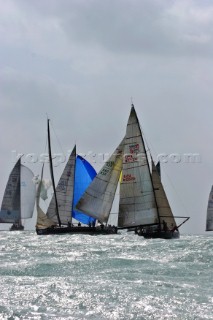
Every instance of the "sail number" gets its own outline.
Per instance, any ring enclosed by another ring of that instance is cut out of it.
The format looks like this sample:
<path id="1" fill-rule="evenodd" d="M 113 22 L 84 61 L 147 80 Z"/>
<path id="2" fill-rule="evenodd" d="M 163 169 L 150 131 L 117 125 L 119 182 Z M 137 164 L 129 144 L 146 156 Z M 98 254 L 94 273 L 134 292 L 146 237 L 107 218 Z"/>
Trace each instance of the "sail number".
<path id="1" fill-rule="evenodd" d="M 132 155 L 125 155 L 125 163 L 129 163 L 136 162 L 137 161 L 137 157 L 135 157 L 131 154 Z"/>
<path id="2" fill-rule="evenodd" d="M 104 167 L 101 171 L 100 174 L 105 176 L 106 175 L 109 173 L 114 164 L 114 162 L 112 161 L 107 161 Z"/>
<path id="3" fill-rule="evenodd" d="M 67 184 L 66 180 L 61 180 L 58 185 L 57 187 L 57 191 L 67 192 L 66 191 Z"/>
<path id="4" fill-rule="evenodd" d="M 139 144 L 133 144 L 135 145 L 130 145 L 129 148 L 131 154 L 136 153 L 136 154 L 139 153 Z"/>
<path id="5" fill-rule="evenodd" d="M 123 176 L 123 182 L 125 182 L 134 181 L 136 178 L 130 174 L 127 174 Z"/>

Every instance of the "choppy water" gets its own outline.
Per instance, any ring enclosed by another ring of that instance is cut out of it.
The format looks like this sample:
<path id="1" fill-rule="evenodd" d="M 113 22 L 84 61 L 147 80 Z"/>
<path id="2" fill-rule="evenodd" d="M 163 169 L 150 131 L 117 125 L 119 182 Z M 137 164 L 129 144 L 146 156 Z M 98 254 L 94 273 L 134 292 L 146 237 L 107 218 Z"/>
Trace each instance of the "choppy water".
<path id="1" fill-rule="evenodd" d="M 0 232 L 0 254 L 1 258 L 0 271 L 0 319 L 124 319 L 213 319 L 213 236 L 183 236 L 176 240 L 164 240 L 158 239 L 146 240 L 131 233 L 124 232 L 119 235 L 98 236 L 72 235 L 37 236 L 34 232 Z"/>

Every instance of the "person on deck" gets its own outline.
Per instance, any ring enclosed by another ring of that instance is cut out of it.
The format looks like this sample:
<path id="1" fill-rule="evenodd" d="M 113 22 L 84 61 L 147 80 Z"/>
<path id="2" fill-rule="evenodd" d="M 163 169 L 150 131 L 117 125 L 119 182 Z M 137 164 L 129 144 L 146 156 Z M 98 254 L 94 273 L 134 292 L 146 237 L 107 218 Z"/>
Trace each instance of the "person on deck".
<path id="1" fill-rule="evenodd" d="M 95 221 L 92 221 L 92 226 L 94 229 L 95 225 Z"/>
<path id="2" fill-rule="evenodd" d="M 164 220 L 162 221 L 163 225 L 163 231 L 166 231 L 164 232 L 168 231 L 168 227 L 166 222 Z"/>

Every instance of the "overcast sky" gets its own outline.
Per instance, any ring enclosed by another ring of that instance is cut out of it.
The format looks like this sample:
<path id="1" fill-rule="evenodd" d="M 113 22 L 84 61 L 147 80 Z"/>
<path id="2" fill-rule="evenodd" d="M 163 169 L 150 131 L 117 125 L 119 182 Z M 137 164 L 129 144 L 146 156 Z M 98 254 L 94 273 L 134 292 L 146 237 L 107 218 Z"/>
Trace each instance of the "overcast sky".
<path id="1" fill-rule="evenodd" d="M 125 133 L 132 97 L 147 142 L 155 160 L 159 154 L 176 154 L 182 159 L 176 163 L 173 156 L 167 158 L 162 165 L 162 178 L 174 215 L 191 216 L 190 221 L 182 227 L 182 232 L 195 233 L 204 233 L 208 197 L 213 180 L 213 61 L 213 2 L 209 0 L 76 0 L 0 0 L 0 137 L 1 141 L 0 176 L 0 195 L 2 199 L 9 174 L 14 164 L 14 156 L 20 152 L 26 155 L 21 159 L 37 174 L 41 173 L 39 164 L 30 164 L 26 154 L 33 153 L 38 156 L 44 151 L 46 138 L 46 113 L 50 118 L 65 155 L 77 142 L 77 151 L 86 154 L 110 153 L 116 148 Z M 199 161 L 195 163 L 187 163 L 184 155 L 188 153 L 200 154 Z M 93 165 L 96 169 L 100 169 L 100 157 L 95 156 Z M 64 164 L 56 168 L 56 178 L 63 169 Z M 56 153 L 61 151 L 55 146 Z"/>

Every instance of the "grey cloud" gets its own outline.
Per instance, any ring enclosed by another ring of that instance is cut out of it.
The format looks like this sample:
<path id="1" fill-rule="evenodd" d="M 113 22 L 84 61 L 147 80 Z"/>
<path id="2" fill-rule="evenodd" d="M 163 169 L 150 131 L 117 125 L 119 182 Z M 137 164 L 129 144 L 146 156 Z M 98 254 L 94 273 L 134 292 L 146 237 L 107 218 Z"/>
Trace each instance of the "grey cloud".
<path id="1" fill-rule="evenodd" d="M 99 49 L 104 50 L 109 53 L 115 53 L 120 55 L 135 54 L 147 54 L 156 55 L 160 54 L 177 56 L 186 54 L 191 55 L 204 56 L 212 54 L 213 50 L 212 31 L 213 33 L 213 7 L 211 3 L 206 2 L 206 6 L 196 1 L 141 1 L 137 0 L 133 1 L 68 1 L 64 0 L 60 1 L 41 1 L 31 2 L 22 0 L 18 3 L 28 12 L 37 14 L 42 19 L 56 19 L 61 29 L 65 34 L 70 43 L 74 42 L 80 44 L 84 47 L 89 46 Z"/>

